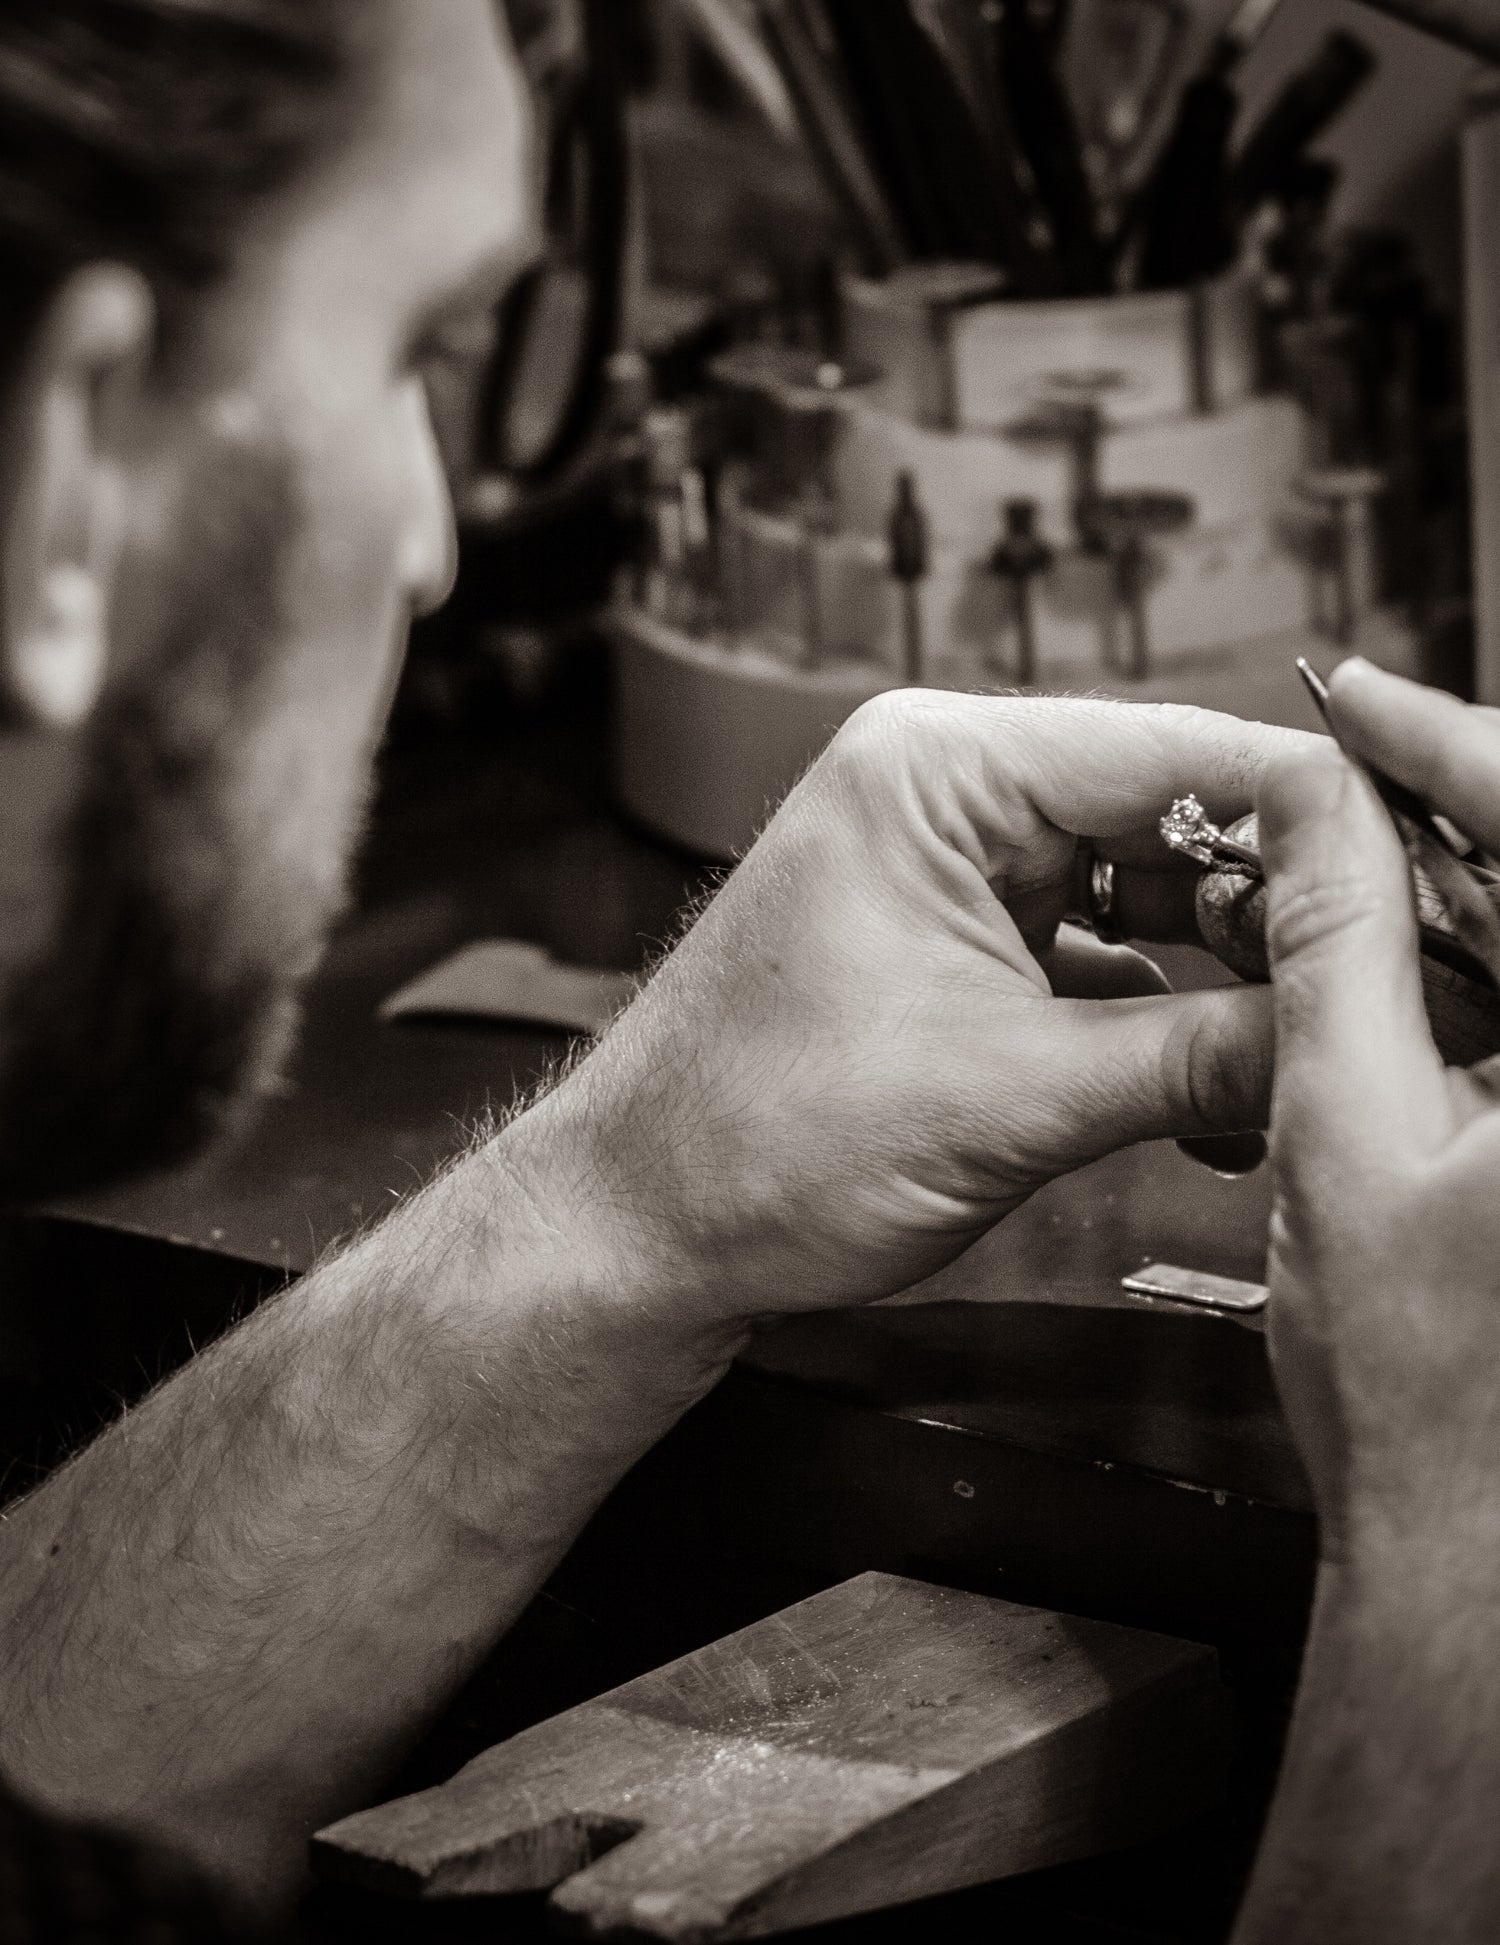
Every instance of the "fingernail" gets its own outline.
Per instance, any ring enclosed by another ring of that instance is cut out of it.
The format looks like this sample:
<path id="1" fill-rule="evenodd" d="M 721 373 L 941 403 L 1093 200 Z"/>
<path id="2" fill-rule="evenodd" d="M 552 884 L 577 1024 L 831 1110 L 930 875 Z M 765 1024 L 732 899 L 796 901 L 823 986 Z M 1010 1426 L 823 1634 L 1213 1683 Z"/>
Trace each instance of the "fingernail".
<path id="1" fill-rule="evenodd" d="M 1265 1161 L 1268 1152 L 1265 1137 L 1257 1131 L 1246 1131 L 1238 1134 L 1182 1139 L 1176 1144 L 1184 1155 L 1222 1177 L 1229 1179 L 1239 1179 L 1252 1173 Z"/>
<path id="2" fill-rule="evenodd" d="M 1337 665 L 1328 678 L 1328 685 L 1331 693 L 1337 692 L 1350 679 L 1361 682 L 1373 677 L 1380 681 L 1393 682 L 1401 680 L 1390 672 L 1381 669 L 1363 656 L 1351 655 Z"/>

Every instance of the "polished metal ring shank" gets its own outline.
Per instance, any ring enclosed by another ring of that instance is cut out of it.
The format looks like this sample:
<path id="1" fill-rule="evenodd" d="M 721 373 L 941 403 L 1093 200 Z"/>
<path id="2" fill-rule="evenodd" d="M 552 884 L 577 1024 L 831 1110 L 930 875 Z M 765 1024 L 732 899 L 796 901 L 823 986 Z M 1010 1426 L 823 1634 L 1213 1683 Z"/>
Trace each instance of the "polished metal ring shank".
<path id="1" fill-rule="evenodd" d="M 1116 877 L 1114 863 L 1092 857 L 1087 874 L 1087 916 L 1092 929 L 1101 942 L 1112 945 L 1123 943 L 1125 935 L 1119 924 L 1116 907 Z"/>

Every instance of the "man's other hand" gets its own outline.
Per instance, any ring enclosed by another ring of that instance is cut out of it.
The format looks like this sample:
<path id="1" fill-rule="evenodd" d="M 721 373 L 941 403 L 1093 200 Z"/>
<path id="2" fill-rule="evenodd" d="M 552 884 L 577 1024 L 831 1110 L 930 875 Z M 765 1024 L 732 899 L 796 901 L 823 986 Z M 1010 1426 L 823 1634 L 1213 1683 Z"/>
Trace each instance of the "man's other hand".
<path id="1" fill-rule="evenodd" d="M 1192 790 L 1224 822 L 1248 809 L 1268 759 L 1307 740 L 1187 708 L 898 692 L 865 707 L 845 726 L 641 997 L 545 1109 L 590 1129 L 596 1192 L 648 1233 L 665 1276 L 684 1276 L 722 1315 L 836 1305 L 887 1296 L 936 1271 L 1045 1181 L 1127 1143 L 1263 1126 L 1271 1067 L 1270 994 L 1248 988 L 1173 995 L 1146 960 L 1060 924 L 1075 899 L 1085 840 L 1117 867 L 1118 910 L 1133 936 L 1192 940 L 1194 873 L 1163 847 L 1157 825 L 1173 799 Z"/>
<path id="2" fill-rule="evenodd" d="M 1272 1349 L 1283 1397 L 1312 1474 L 1322 1522 L 1325 1558 L 1341 1560 L 1413 1535 L 1472 1532 L 1483 1553 L 1493 1553 L 1500 1510 L 1500 1063 L 1447 1071 L 1435 1050 L 1423 1009 L 1410 869 L 1390 819 L 1365 776 L 1325 743 L 1273 767 L 1261 792 L 1261 839 L 1269 875 L 1269 938 L 1275 986 L 1279 1062 L 1271 1142 L 1277 1191 L 1270 1271 Z M 1500 852 L 1500 718 L 1353 661 L 1334 676 L 1331 711 L 1345 746 L 1420 794 L 1486 849 Z"/>

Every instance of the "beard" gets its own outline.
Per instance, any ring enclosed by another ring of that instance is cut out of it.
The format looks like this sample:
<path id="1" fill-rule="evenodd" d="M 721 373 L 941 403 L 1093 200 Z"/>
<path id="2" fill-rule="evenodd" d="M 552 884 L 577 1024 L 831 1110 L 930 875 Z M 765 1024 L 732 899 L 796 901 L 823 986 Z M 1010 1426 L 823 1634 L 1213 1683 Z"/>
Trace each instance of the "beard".
<path id="1" fill-rule="evenodd" d="M 146 653 L 107 689 L 86 733 L 74 797 L 52 861 L 51 927 L 5 994 L 0 1072 L 0 1194 L 14 1199 L 76 1189 L 174 1163 L 232 1128 L 277 1078 L 296 1035 L 299 989 L 315 966 L 344 897 L 346 862 L 369 776 L 331 755 L 327 774 L 298 775 L 287 765 L 290 652 L 282 605 L 288 559 L 300 525 L 294 468 L 282 456 L 214 449 L 196 468 L 157 626 Z M 305 814 L 333 791 L 339 809 L 320 826 Z M 310 748 L 305 729 L 289 738 L 292 751 Z"/>

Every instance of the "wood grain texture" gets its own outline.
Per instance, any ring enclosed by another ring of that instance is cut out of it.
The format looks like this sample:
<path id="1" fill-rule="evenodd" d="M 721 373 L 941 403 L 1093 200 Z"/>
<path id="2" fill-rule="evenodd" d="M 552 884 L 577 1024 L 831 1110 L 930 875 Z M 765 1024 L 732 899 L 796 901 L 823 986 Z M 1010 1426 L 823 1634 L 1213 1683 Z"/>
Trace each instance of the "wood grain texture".
<path id="1" fill-rule="evenodd" d="M 680 1941 L 759 1937 L 1049 1865 L 1144 1838 L 1202 1810 L 1223 1781 L 1227 1722 L 1214 1654 L 1197 1644 L 867 1573 L 524 1733 L 478 1757 L 445 1785 L 347 1819 L 316 1838 L 313 1857 L 322 1874 L 425 1899 L 554 1888 L 549 1908 L 565 1927 L 597 1935 L 640 1935 Z"/>

